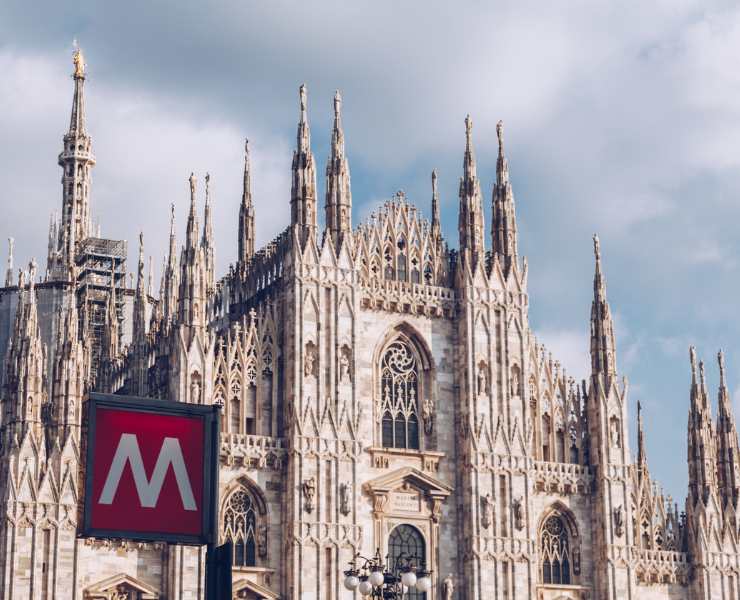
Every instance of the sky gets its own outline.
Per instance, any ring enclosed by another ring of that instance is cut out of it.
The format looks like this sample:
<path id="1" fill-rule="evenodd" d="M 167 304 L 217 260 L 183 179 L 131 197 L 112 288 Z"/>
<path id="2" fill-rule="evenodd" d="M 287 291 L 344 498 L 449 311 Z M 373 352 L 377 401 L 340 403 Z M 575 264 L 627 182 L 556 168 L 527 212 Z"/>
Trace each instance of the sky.
<path id="1" fill-rule="evenodd" d="M 344 1 L 288 2 L 247 0 L 101 3 L 4 0 L 0 7 L 0 236 L 16 238 L 16 265 L 35 256 L 44 264 L 49 214 L 61 208 L 61 171 L 56 162 L 72 105 L 72 41 L 77 38 L 87 61 L 87 117 L 97 163 L 93 172 L 92 211 L 104 237 L 128 240 L 133 258 L 139 230 L 144 233 L 145 251 L 158 266 L 166 250 L 170 202 L 175 204 L 181 240 L 189 197 L 188 174 L 211 175 L 218 269 L 223 273 L 236 256 L 236 226 L 241 189 L 244 137 L 250 141 L 258 243 L 267 243 L 289 223 L 290 167 L 296 132 L 299 84 L 307 84 L 309 116 L 322 196 L 335 88 L 342 91 L 346 147 L 352 175 L 353 218 L 356 225 L 399 189 L 429 215 L 432 168 L 438 169 L 444 231 L 451 246 L 457 246 L 457 184 L 462 171 L 465 114 L 470 113 L 489 229 L 491 186 L 495 176 L 496 122 L 503 119 L 519 228 L 519 251 L 529 259 L 530 326 L 573 377 L 583 377 L 588 371 L 588 330 L 593 274 L 592 233 L 600 235 L 609 300 L 615 316 L 619 372 L 628 378 L 633 451 L 636 401 L 642 402 L 650 473 L 681 503 L 686 492 L 686 429 L 690 376 L 687 346 L 693 343 L 706 363 L 711 396 L 717 405 L 717 350 L 724 349 L 735 408 L 740 400 L 740 321 L 737 317 L 740 288 L 740 6 L 735 2 L 695 0 L 530 2 Z"/>

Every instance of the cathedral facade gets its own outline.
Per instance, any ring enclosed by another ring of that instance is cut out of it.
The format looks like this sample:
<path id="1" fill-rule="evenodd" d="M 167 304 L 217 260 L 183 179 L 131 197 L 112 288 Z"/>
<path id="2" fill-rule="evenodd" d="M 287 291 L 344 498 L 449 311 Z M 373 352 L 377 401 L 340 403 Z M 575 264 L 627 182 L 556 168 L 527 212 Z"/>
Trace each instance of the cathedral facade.
<path id="1" fill-rule="evenodd" d="M 0 594 L 1 600 L 194 600 L 203 598 L 204 548 L 79 537 L 85 402 L 90 390 L 221 406 L 219 541 L 232 540 L 235 599 L 336 600 L 362 597 L 343 588 L 344 572 L 355 556 L 380 554 L 389 565 L 405 554 L 432 573 L 432 589 L 403 596 L 420 600 L 499 600 L 740 599 L 738 532 L 740 454 L 721 353 L 717 417 L 713 417 L 703 366 L 691 348 L 687 454 L 689 486 L 683 507 L 662 494 L 649 473 L 639 409 L 637 451 L 629 448 L 626 381 L 617 371 L 617 351 L 598 238 L 594 237 L 595 268 L 590 333 L 591 373 L 578 383 L 536 339 L 528 323 L 527 262 L 519 253 L 514 199 L 500 122 L 490 234 L 484 229 L 482 185 L 474 152 L 471 119 L 466 119 L 456 250 L 442 239 L 436 171 L 432 173 L 430 222 L 399 192 L 357 227 L 352 227 L 352 200 L 339 93 L 335 95 L 331 148 L 325 175 L 325 226 L 319 229 L 317 167 L 311 148 L 305 87 L 301 87 L 296 147 L 292 157 L 291 222 L 275 240 L 257 249 L 248 145 L 245 149 L 243 192 L 239 208 L 238 259 L 221 278 L 216 276 L 208 175 L 201 228 L 198 181 L 192 174 L 184 239 L 178 249 L 174 212 L 158 294 L 146 272 L 142 237 L 136 267 L 126 270 L 127 242 L 102 238 L 90 223 L 91 172 L 96 162 L 85 119 L 85 65 L 79 50 L 75 52 L 74 95 L 70 125 L 58 161 L 62 171 L 62 212 L 51 221 L 45 273 L 33 261 L 15 273 L 11 241 L 5 285 L 0 290 L 1 420 L 0 439 Z"/>

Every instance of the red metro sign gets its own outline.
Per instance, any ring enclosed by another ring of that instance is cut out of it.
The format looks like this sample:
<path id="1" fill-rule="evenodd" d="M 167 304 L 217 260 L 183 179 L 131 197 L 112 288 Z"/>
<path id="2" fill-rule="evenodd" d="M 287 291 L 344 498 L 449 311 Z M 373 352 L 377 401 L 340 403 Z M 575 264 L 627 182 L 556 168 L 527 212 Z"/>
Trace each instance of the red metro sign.
<path id="1" fill-rule="evenodd" d="M 204 544 L 214 541 L 218 466 L 218 407 L 92 393 L 88 405 L 88 425 L 83 536 L 158 541 L 189 544 Z"/>

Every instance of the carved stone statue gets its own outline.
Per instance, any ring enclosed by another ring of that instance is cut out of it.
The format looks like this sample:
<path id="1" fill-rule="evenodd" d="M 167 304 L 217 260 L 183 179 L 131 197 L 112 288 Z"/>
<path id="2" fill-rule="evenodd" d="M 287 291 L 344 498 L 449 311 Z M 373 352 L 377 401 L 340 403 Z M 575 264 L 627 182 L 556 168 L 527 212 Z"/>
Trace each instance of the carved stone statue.
<path id="1" fill-rule="evenodd" d="M 481 524 L 484 529 L 488 529 L 492 526 L 493 522 L 493 517 L 494 499 L 490 493 L 481 499 L 481 510 L 482 508 L 481 517 Z"/>
<path id="2" fill-rule="evenodd" d="M 342 515 L 347 516 L 350 512 L 350 490 L 351 484 L 345 483 L 341 483 L 339 487 L 339 494 L 340 504 L 339 508 Z"/>
<path id="3" fill-rule="evenodd" d="M 522 530 L 524 527 L 524 515 L 523 498 L 520 496 L 513 501 L 513 505 L 514 523 L 517 530 Z"/>
<path id="4" fill-rule="evenodd" d="M 350 364 L 349 355 L 348 357 L 349 350 L 345 348 L 341 351 L 339 360 L 340 374 L 340 382 L 346 383 L 350 383 L 350 375 L 349 370 Z"/>
<path id="5" fill-rule="evenodd" d="M 483 361 L 479 366 L 478 370 L 477 379 L 478 394 L 486 394 L 488 386 L 486 370 L 487 368 L 486 364 Z"/>
<path id="6" fill-rule="evenodd" d="M 434 423 L 434 401 L 430 398 L 426 398 L 423 403 L 422 408 L 422 418 L 424 427 L 424 431 L 426 435 L 431 435 L 433 431 Z"/>
<path id="7" fill-rule="evenodd" d="M 201 392 L 200 384 L 198 380 L 193 380 L 191 383 L 191 402 L 196 404 L 200 404 Z"/>
<path id="8" fill-rule="evenodd" d="M 304 361 L 304 373 L 306 377 L 312 377 L 315 373 L 314 366 L 316 359 L 314 344 L 310 343 L 306 345 Z"/>
<path id="9" fill-rule="evenodd" d="M 513 369 L 511 377 L 511 397 L 515 397 L 519 396 L 520 391 L 519 376 L 517 369 Z"/>
<path id="10" fill-rule="evenodd" d="M 257 539 L 258 551 L 260 558 L 267 558 L 268 538 L 268 529 L 267 525 L 263 523 L 259 525 Z"/>
<path id="11" fill-rule="evenodd" d="M 620 504 L 618 507 L 614 509 L 613 514 L 614 532 L 617 537 L 622 537 L 624 530 L 624 510 Z"/>
<path id="12" fill-rule="evenodd" d="M 452 574 L 448 574 L 448 576 L 444 579 L 442 584 L 443 594 L 443 600 L 452 600 L 453 598 L 455 588 Z"/>
<path id="13" fill-rule="evenodd" d="M 130 592 L 124 584 L 119 584 L 116 588 L 111 597 L 111 600 L 131 600 L 131 596 Z"/>
<path id="14" fill-rule="evenodd" d="M 311 478 L 303 482 L 303 493 L 305 501 L 305 508 L 306 512 L 311 513 L 315 507 L 314 502 L 316 491 L 316 482 L 314 477 Z"/>

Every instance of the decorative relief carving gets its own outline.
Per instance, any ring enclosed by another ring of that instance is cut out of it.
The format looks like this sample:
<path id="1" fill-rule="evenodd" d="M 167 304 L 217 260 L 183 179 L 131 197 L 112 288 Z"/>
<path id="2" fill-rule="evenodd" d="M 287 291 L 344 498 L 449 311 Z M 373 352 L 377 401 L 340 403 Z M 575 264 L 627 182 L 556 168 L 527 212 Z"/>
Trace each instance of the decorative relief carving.
<path id="1" fill-rule="evenodd" d="M 442 584 L 443 600 L 453 600 L 455 588 L 454 581 L 452 574 L 448 574 L 446 578 L 443 580 Z"/>
<path id="2" fill-rule="evenodd" d="M 314 476 L 303 482 L 302 487 L 303 494 L 304 498 L 304 505 L 306 512 L 311 513 L 314 509 L 315 505 L 316 483 Z"/>
<path id="3" fill-rule="evenodd" d="M 268 554 L 268 526 L 263 523 L 259 525 L 257 539 L 258 553 L 261 558 L 266 558 Z"/>

